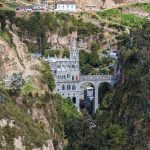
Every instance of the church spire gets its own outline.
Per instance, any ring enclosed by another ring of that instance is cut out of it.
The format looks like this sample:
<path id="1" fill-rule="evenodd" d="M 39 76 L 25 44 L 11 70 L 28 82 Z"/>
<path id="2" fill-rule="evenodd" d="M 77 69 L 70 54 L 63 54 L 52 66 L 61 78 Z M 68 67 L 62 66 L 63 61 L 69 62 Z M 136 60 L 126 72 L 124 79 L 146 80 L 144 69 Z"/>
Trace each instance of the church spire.
<path id="1" fill-rule="evenodd" d="M 72 60 L 79 61 L 79 52 L 77 48 L 77 39 L 73 37 L 72 39 L 71 37 L 71 41 L 70 54 L 70 59 Z"/>

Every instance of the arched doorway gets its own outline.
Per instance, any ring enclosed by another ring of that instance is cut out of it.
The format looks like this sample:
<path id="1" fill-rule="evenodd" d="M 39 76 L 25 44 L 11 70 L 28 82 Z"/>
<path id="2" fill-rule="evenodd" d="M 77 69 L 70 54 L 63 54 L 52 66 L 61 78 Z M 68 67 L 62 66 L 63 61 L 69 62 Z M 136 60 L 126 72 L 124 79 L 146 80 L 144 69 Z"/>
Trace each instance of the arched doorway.
<path id="1" fill-rule="evenodd" d="M 76 97 L 73 97 L 72 100 L 73 103 L 76 104 Z"/>
<path id="2" fill-rule="evenodd" d="M 94 111 L 94 107 L 95 95 L 95 88 L 93 84 L 89 82 L 84 82 L 86 83 L 82 83 L 80 86 L 80 109 L 83 110 L 81 109 L 86 109 L 89 113 L 89 114 L 93 115 Z"/>

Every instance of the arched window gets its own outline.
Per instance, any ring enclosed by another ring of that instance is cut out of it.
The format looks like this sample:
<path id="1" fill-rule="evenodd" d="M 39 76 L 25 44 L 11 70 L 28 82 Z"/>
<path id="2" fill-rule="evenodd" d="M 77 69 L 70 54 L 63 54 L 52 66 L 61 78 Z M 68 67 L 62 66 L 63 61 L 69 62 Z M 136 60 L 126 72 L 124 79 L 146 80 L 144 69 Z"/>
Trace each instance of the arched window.
<path id="1" fill-rule="evenodd" d="M 67 74 L 67 78 L 70 78 L 70 74 Z"/>
<path id="2" fill-rule="evenodd" d="M 76 90 L 76 87 L 73 83 L 72 90 Z"/>
<path id="3" fill-rule="evenodd" d="M 62 90 L 65 90 L 65 85 L 63 83 L 62 88 Z"/>
<path id="4" fill-rule="evenodd" d="M 76 103 L 76 97 L 73 97 L 72 100 L 75 105 Z"/>
<path id="5" fill-rule="evenodd" d="M 77 74 L 76 76 L 76 80 L 79 80 L 79 76 Z"/>
<path id="6" fill-rule="evenodd" d="M 71 90 L 71 85 L 67 85 L 67 90 Z"/>
<path id="7" fill-rule="evenodd" d="M 72 80 L 74 80 L 74 74 L 72 77 Z"/>

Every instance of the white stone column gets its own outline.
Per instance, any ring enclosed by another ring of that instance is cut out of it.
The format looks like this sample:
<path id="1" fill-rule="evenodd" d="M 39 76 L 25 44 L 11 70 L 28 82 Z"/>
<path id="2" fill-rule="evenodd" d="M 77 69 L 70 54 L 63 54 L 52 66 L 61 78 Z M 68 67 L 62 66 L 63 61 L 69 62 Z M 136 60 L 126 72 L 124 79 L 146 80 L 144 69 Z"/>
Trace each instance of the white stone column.
<path id="1" fill-rule="evenodd" d="M 80 105 L 79 94 L 79 90 L 76 94 L 76 106 L 78 111 L 80 111 Z"/>
<path id="2" fill-rule="evenodd" d="M 94 112 L 95 114 L 98 107 L 98 87 L 100 86 L 96 85 L 95 86 L 95 95 L 94 108 Z"/>

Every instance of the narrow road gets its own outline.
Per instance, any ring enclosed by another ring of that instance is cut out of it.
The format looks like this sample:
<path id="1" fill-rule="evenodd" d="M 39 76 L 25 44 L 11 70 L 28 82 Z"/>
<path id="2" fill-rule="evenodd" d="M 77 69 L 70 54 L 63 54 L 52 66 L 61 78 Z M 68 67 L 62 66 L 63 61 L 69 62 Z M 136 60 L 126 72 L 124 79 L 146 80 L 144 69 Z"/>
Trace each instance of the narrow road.
<path id="1" fill-rule="evenodd" d="M 81 17 L 85 20 L 84 21 L 90 22 L 100 28 L 101 28 L 100 21 L 106 23 L 120 26 L 125 27 L 127 33 L 130 33 L 130 30 L 128 30 L 132 28 L 127 26 L 126 26 L 119 23 L 114 22 L 104 19 L 103 19 L 98 15 L 94 13 L 91 13 L 94 15 L 99 19 L 97 20 L 91 18 L 85 17 L 87 16 L 83 16 Z"/>

